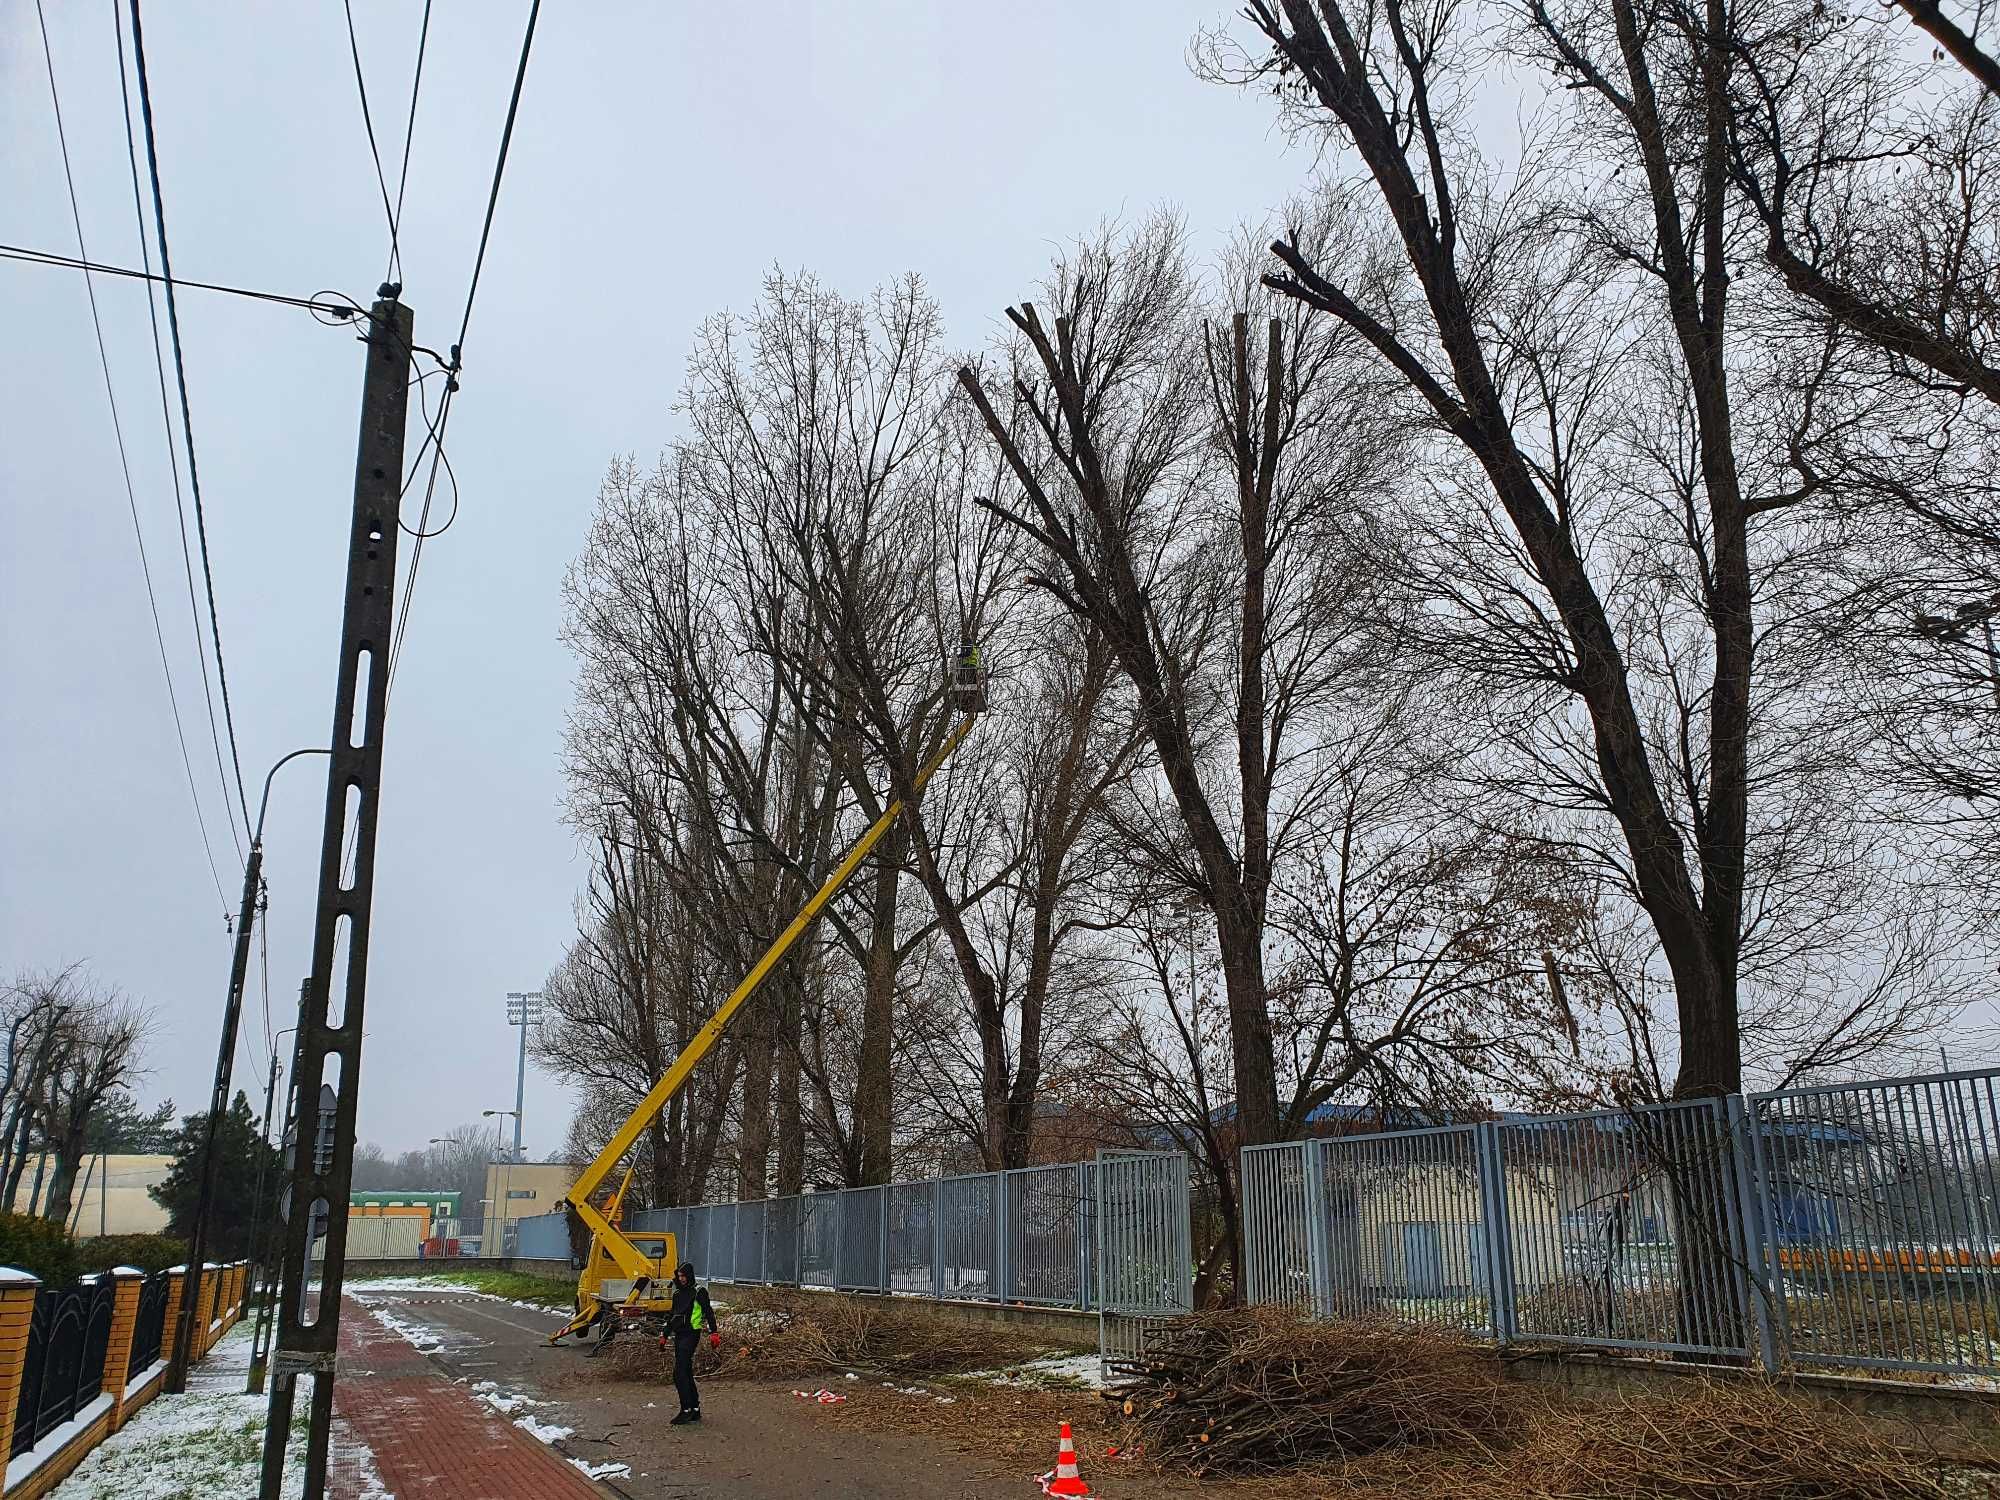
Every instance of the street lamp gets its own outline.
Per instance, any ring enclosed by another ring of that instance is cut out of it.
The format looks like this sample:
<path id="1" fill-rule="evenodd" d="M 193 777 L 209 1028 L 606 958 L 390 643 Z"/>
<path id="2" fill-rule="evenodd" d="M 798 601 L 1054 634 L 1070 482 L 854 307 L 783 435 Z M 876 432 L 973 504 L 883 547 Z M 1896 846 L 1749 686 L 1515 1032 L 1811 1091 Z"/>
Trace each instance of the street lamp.
<path id="1" fill-rule="evenodd" d="M 506 992 L 508 1023 L 520 1028 L 519 1048 L 517 1066 L 517 1087 L 516 1106 L 512 1113 L 515 1120 L 513 1154 L 516 1161 L 523 1160 L 522 1124 L 521 1112 L 524 1107 L 526 1046 L 528 1028 L 541 1022 L 541 992 Z M 489 1115 L 508 1112 L 500 1111 L 487 1111 Z"/>

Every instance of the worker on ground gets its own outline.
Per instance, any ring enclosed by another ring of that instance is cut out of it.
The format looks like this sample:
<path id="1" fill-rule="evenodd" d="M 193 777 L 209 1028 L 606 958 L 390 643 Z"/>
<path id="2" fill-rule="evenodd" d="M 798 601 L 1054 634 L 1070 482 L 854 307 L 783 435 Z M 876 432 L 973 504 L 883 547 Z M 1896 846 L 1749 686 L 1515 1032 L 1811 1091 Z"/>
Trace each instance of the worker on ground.
<path id="1" fill-rule="evenodd" d="M 693 1263 L 683 1262 L 674 1272 L 668 1323 L 673 1345 L 675 1383 L 681 1409 L 669 1425 L 683 1425 L 701 1422 L 700 1399 L 693 1368 L 694 1356 L 704 1333 L 713 1347 L 719 1347 L 720 1337 L 708 1290 L 697 1285 Z"/>

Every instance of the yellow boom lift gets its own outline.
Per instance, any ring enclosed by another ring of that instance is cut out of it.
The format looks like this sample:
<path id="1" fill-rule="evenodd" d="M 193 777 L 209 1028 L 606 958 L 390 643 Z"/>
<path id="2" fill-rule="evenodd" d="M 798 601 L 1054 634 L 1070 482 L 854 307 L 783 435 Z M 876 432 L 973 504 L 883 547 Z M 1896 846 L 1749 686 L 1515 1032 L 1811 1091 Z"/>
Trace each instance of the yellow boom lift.
<path id="1" fill-rule="evenodd" d="M 623 1323 L 652 1331 L 663 1326 L 671 1302 L 670 1282 L 678 1261 L 675 1237 L 669 1232 L 626 1232 L 622 1227 L 623 1203 L 637 1163 L 628 1165 L 616 1189 L 601 1205 L 592 1201 L 652 1122 L 666 1108 L 742 1008 L 903 813 L 904 804 L 898 799 L 873 823 L 682 1052 L 565 1195 L 564 1208 L 591 1231 L 591 1246 L 579 1276 L 574 1317 L 547 1340 L 550 1344 L 598 1326 L 602 1339 L 612 1337 Z M 948 697 L 961 718 L 915 780 L 917 794 L 965 738 L 985 704 L 984 671 L 977 647 L 964 641 L 949 678 Z"/>

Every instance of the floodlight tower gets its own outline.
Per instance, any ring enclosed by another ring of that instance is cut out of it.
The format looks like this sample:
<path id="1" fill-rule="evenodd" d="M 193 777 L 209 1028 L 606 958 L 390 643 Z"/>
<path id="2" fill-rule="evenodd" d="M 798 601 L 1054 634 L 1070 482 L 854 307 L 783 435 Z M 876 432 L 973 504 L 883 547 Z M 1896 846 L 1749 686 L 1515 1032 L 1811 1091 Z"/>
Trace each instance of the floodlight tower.
<path id="1" fill-rule="evenodd" d="M 507 992 L 508 1023 L 520 1029 L 517 1075 L 517 1089 L 514 1119 L 513 1160 L 518 1163 L 524 1160 L 522 1124 L 522 1110 L 524 1106 L 527 1034 L 529 1027 L 541 1023 L 541 992 Z"/>

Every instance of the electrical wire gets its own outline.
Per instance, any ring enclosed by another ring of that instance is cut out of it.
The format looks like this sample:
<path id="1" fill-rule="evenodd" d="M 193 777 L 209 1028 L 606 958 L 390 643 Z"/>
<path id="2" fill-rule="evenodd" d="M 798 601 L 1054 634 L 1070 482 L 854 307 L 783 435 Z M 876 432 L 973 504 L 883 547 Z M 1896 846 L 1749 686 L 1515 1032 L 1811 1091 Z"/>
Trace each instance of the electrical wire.
<path id="1" fill-rule="evenodd" d="M 384 280 L 398 279 L 400 256 L 397 211 L 392 206 L 375 133 L 358 46 L 351 0 L 343 0 L 352 60 L 364 126 L 373 161 L 390 235 L 389 265 Z"/>
<path id="2" fill-rule="evenodd" d="M 458 337 L 451 346 L 450 372 L 432 437 L 433 457 L 424 504 L 414 533 L 415 541 L 405 581 L 387 667 L 385 690 L 392 689 L 414 597 L 439 467 L 445 463 L 443 440 L 462 363 L 462 353 L 490 239 L 528 67 L 541 0 L 532 0 L 497 154 L 475 262 L 470 280 Z M 455 515 L 457 489 L 455 474 L 452 478 Z"/>
<path id="3" fill-rule="evenodd" d="M 449 370 L 427 372 L 412 381 L 411 385 L 417 390 L 421 413 L 427 429 L 427 435 L 411 465 L 399 495 L 398 525 L 407 534 L 420 541 L 439 537 L 451 528 L 458 516 L 460 497 L 454 469 L 443 447 L 440 423 L 431 419 L 424 383 Z M 441 462 L 450 484 L 452 493 L 451 512 L 444 522 L 434 530 L 414 530 L 400 519 L 400 501 L 414 483 L 417 471 L 422 466 L 425 453 L 435 447 L 436 452 L 426 493 L 426 509 L 435 490 L 437 466 Z M 447 381 L 447 396 L 451 384 Z"/>
<path id="4" fill-rule="evenodd" d="M 106 393 L 146 593 L 177 740 L 204 853 L 220 905 L 226 916 L 228 906 L 205 820 L 185 733 L 137 504 L 119 408 L 116 398 L 92 275 L 87 268 L 83 274 Z M 66 130 L 42 0 L 35 0 L 56 125 L 80 256 L 87 262 L 88 254 L 67 142 Z"/>
<path id="5" fill-rule="evenodd" d="M 171 267 L 153 112 L 143 42 L 140 0 L 129 0 L 137 75 L 155 214 L 156 238 L 161 257 L 161 273 L 165 287 L 169 329 L 182 417 L 183 439 L 194 506 L 216 670 L 238 799 L 246 834 L 251 826 L 222 648 L 209 545 L 199 479 L 182 344 Z"/>
<path id="6" fill-rule="evenodd" d="M 306 309 L 333 320 L 332 326 L 342 326 L 346 320 L 365 310 L 343 293 L 323 291 L 308 299 L 215 283 L 175 278 L 175 284 L 182 288 L 205 290 Z M 102 275 L 159 283 L 167 279 L 149 270 L 139 270 L 22 246 L 0 244 L 0 258 L 59 268 L 76 269 Z M 122 29 L 119 40 L 122 69 Z M 322 301 L 327 298 L 340 299 L 334 302 Z"/>
<path id="7" fill-rule="evenodd" d="M 240 863 L 245 857 L 243 839 L 249 833 L 247 817 L 240 835 L 228 793 L 228 776 L 223 764 L 220 733 L 216 723 L 215 696 L 208 669 L 208 648 L 204 639 L 188 533 L 186 500 L 182 489 L 179 458 L 167 384 L 157 301 L 153 293 L 143 192 L 140 185 L 130 95 L 124 57 L 122 16 L 117 0 L 112 0 L 121 92 L 121 103 L 128 149 L 128 163 L 139 243 L 146 277 L 150 334 L 165 443 L 175 501 L 175 509 L 195 653 L 203 690 L 205 709 L 226 818 Z"/>
<path id="8" fill-rule="evenodd" d="M 408 177 L 414 133 L 414 125 L 423 72 L 433 0 L 426 0 L 415 63 L 406 123 L 405 141 L 393 217 L 399 229 Z"/>

